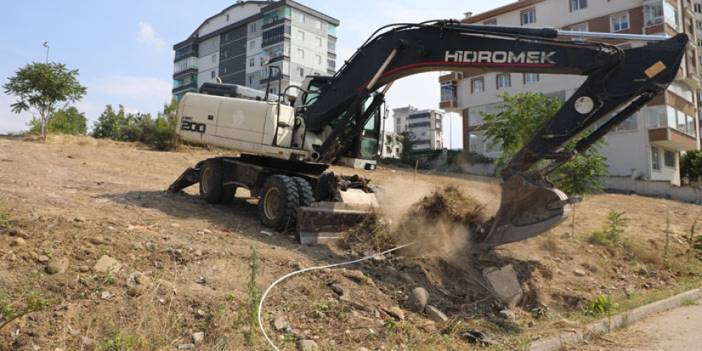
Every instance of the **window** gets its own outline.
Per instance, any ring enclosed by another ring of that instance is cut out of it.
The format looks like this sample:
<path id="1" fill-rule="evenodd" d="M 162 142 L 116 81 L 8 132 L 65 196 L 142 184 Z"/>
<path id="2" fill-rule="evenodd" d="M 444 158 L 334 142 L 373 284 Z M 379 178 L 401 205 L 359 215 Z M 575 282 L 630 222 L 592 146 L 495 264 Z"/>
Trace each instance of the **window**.
<path id="1" fill-rule="evenodd" d="M 664 152 L 664 165 L 667 167 L 671 168 L 675 168 L 675 156 L 674 152 L 666 150 Z"/>
<path id="2" fill-rule="evenodd" d="M 228 52 L 229 51 L 226 50 L 222 51 L 221 55 L 223 58 L 227 58 L 228 56 Z"/>
<path id="3" fill-rule="evenodd" d="M 496 74 L 496 87 L 499 91 L 499 89 L 503 89 L 511 87 L 511 75 L 508 73 L 504 73 L 500 74 Z"/>
<path id="4" fill-rule="evenodd" d="M 321 30 L 322 26 L 321 23 L 322 22 L 316 19 L 311 20 L 313 21 L 313 27 L 316 29 Z"/>
<path id="5" fill-rule="evenodd" d="M 251 49 L 255 49 L 255 43 L 256 45 L 255 40 L 253 40 L 249 42 L 249 48 Z"/>
<path id="6" fill-rule="evenodd" d="M 257 23 L 253 22 L 255 23 L 251 23 L 249 27 L 251 33 L 255 33 L 257 30 Z"/>
<path id="7" fill-rule="evenodd" d="M 695 24 L 697 30 L 702 30 L 702 21 L 698 20 L 697 21 L 696 19 Z"/>
<path id="8" fill-rule="evenodd" d="M 492 18 L 494 19 L 487 20 L 483 22 L 483 25 L 490 25 L 494 26 L 497 25 L 497 20 L 496 18 Z"/>
<path id="9" fill-rule="evenodd" d="M 304 31 L 298 30 L 297 35 L 299 40 L 304 41 L 305 39 L 305 35 Z"/>
<path id="10" fill-rule="evenodd" d="M 299 58 L 304 59 L 304 50 L 299 48 L 297 50 L 298 56 Z"/>
<path id="11" fill-rule="evenodd" d="M 481 77 L 477 78 L 471 79 L 471 94 L 473 94 L 477 93 L 484 92 L 485 89 L 484 84 L 484 77 Z"/>
<path id="12" fill-rule="evenodd" d="M 589 25 L 586 21 L 585 23 L 582 23 L 574 25 L 570 27 L 571 31 L 586 32 L 590 31 L 589 30 Z"/>
<path id="13" fill-rule="evenodd" d="M 531 8 L 520 12 L 520 21 L 522 26 L 537 22 L 536 21 L 536 13 L 535 8 Z"/>
<path id="14" fill-rule="evenodd" d="M 228 68 L 227 67 L 223 67 L 222 72 L 222 74 L 226 74 L 228 72 Z"/>
<path id="15" fill-rule="evenodd" d="M 212 63 L 216 63 L 217 61 L 217 54 L 213 54 L 212 56 L 211 54 L 211 61 Z"/>
<path id="16" fill-rule="evenodd" d="M 298 67 L 297 70 L 298 74 L 300 78 L 304 78 L 305 74 L 304 76 L 304 69 L 302 67 Z"/>
<path id="17" fill-rule="evenodd" d="M 611 28 L 612 32 L 617 32 L 627 30 L 630 28 L 629 23 L 629 15 L 628 11 L 623 13 L 617 14 L 610 16 Z"/>
<path id="18" fill-rule="evenodd" d="M 305 23 L 306 21 L 306 17 L 304 13 L 299 13 L 298 18 L 297 16 L 298 22 L 302 23 Z"/>
<path id="19" fill-rule="evenodd" d="M 695 2 L 694 5 L 694 12 L 697 13 L 702 13 L 702 4 L 700 3 Z"/>
<path id="20" fill-rule="evenodd" d="M 211 73 L 211 77 L 213 80 L 216 76 L 216 70 L 212 70 Z"/>
<path id="21" fill-rule="evenodd" d="M 659 149 L 653 146 L 651 148 L 651 157 L 652 169 L 655 170 L 659 170 L 661 169 L 660 160 Z"/>
<path id="22" fill-rule="evenodd" d="M 228 23 L 230 19 L 230 15 L 228 14 L 226 14 L 226 20 Z"/>
<path id="23" fill-rule="evenodd" d="M 658 0 L 650 1 L 648 0 L 644 2 L 644 26 L 651 26 L 665 22 L 667 23 L 676 29 L 678 28 L 677 8 L 666 1 L 662 0 Z"/>
<path id="24" fill-rule="evenodd" d="M 321 48 L 322 46 L 322 39 L 319 37 L 317 37 L 316 40 L 317 46 Z"/>
<path id="25" fill-rule="evenodd" d="M 524 73 L 523 76 L 523 83 L 526 84 L 530 84 L 538 82 L 540 79 L 540 77 L 538 73 Z"/>
<path id="26" fill-rule="evenodd" d="M 571 12 L 587 8 L 587 0 L 570 0 L 570 10 Z"/>
<path id="27" fill-rule="evenodd" d="M 455 83 L 450 81 L 448 82 L 441 83 L 440 90 L 441 88 L 440 94 L 442 103 L 443 102 L 455 102 L 457 99 L 457 87 Z"/>
<path id="28" fill-rule="evenodd" d="M 320 55 L 316 55 L 316 60 L 318 65 L 319 63 L 321 66 L 322 62 L 322 57 Z"/>

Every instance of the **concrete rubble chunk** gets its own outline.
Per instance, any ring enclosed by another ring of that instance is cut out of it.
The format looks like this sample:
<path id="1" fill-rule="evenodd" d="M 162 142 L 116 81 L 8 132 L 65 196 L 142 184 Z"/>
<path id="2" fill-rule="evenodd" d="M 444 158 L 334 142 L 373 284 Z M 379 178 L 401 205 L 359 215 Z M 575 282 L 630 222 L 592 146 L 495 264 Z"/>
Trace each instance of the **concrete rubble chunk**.
<path id="1" fill-rule="evenodd" d="M 276 331 L 282 332 L 286 332 L 290 331 L 290 326 L 287 320 L 284 315 L 280 314 L 282 315 L 277 315 L 274 320 L 274 327 Z"/>
<path id="2" fill-rule="evenodd" d="M 448 317 L 440 310 L 436 307 L 429 305 L 428 304 L 425 308 L 427 315 L 432 321 L 437 322 L 443 322 L 448 320 Z"/>
<path id="3" fill-rule="evenodd" d="M 301 340 L 299 341 L 297 346 L 299 351 L 317 351 L 319 348 L 316 342 L 312 340 L 307 339 L 305 340 Z"/>
<path id="4" fill-rule="evenodd" d="M 428 302 L 429 294 L 425 288 L 421 287 L 415 287 L 411 292 L 409 300 L 409 304 L 414 311 L 419 313 L 423 312 Z"/>
<path id="5" fill-rule="evenodd" d="M 509 264 L 501 268 L 492 267 L 485 268 L 482 273 L 492 291 L 496 298 L 511 308 L 517 305 L 523 296 L 523 292 L 516 272 L 511 264 Z"/>
<path id="6" fill-rule="evenodd" d="M 400 321 L 405 319 L 405 317 L 404 313 L 401 308 L 400 308 L 396 306 L 395 306 L 387 308 L 383 308 L 383 312 L 384 311 L 389 315 L 395 319 Z"/>
<path id="7" fill-rule="evenodd" d="M 199 344 L 203 342 L 204 341 L 205 333 L 203 332 L 197 332 L 192 334 L 193 343 L 195 344 Z"/>
<path id="8" fill-rule="evenodd" d="M 511 321 L 514 321 L 516 318 L 516 314 L 511 310 L 507 309 L 503 309 L 498 313 L 501 318 Z"/>
<path id="9" fill-rule="evenodd" d="M 45 270 L 47 274 L 58 274 L 65 273 L 69 266 L 69 262 L 68 258 L 59 258 L 50 260 L 46 265 Z"/>
<path id="10" fill-rule="evenodd" d="M 121 263 L 113 258 L 104 254 L 102 257 L 100 257 L 92 269 L 96 272 L 103 273 L 113 273 L 118 271 L 121 267 Z"/>

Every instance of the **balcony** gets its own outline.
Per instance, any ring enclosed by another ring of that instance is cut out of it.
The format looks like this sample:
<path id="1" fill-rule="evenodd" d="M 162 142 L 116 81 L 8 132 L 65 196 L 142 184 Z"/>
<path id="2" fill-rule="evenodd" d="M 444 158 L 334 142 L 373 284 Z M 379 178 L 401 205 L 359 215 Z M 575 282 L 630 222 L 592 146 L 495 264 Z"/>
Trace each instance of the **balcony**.
<path id="1" fill-rule="evenodd" d="M 652 145 L 659 146 L 668 149 L 682 151 L 696 150 L 697 146 L 696 138 L 670 127 L 664 127 L 660 128 L 653 128 L 648 130 L 649 140 Z"/>
<path id="2" fill-rule="evenodd" d="M 458 102 L 454 100 L 451 100 L 447 101 L 441 101 L 438 108 L 449 111 L 454 110 L 458 108 L 457 103 Z"/>
<path id="3" fill-rule="evenodd" d="M 262 30 L 265 30 L 276 26 L 285 23 L 286 19 L 287 18 L 279 18 L 279 19 L 271 21 L 272 22 L 267 23 L 262 26 Z"/>
<path id="4" fill-rule="evenodd" d="M 440 99 L 439 108 L 444 110 L 448 112 L 459 112 L 458 105 L 457 93 L 458 75 L 461 73 L 452 73 L 452 74 L 439 77 L 441 93 L 440 91 L 441 101 Z"/>
<path id="5" fill-rule="evenodd" d="M 172 90 L 172 94 L 177 94 L 182 93 L 188 91 L 193 91 L 197 90 L 197 82 L 193 81 L 193 82 L 175 87 Z"/>

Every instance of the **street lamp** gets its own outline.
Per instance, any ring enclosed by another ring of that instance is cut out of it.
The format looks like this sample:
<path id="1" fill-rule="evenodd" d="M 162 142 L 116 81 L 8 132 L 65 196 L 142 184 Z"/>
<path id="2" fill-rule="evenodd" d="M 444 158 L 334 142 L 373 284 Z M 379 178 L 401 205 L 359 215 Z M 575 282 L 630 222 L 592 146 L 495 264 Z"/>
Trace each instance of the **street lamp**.
<path id="1" fill-rule="evenodd" d="M 43 47 L 47 48 L 46 49 L 46 62 L 48 65 L 49 59 L 49 51 L 50 49 L 48 40 L 43 43 Z"/>

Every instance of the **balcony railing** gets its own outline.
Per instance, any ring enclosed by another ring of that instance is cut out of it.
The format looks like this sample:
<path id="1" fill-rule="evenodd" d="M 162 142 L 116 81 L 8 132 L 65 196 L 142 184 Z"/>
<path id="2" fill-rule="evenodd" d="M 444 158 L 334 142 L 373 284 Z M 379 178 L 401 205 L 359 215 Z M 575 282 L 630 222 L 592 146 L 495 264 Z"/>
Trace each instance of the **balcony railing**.
<path id="1" fill-rule="evenodd" d="M 697 143 L 696 138 L 673 128 L 668 127 L 654 128 L 648 130 L 650 144 L 661 146 L 668 149 L 682 151 L 695 150 L 697 147 Z"/>

